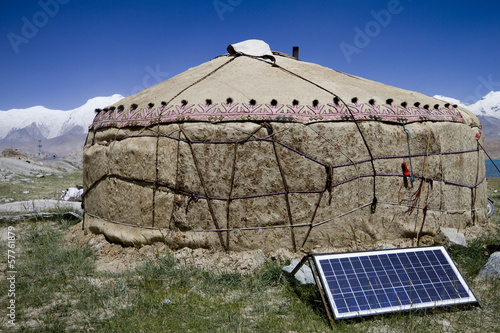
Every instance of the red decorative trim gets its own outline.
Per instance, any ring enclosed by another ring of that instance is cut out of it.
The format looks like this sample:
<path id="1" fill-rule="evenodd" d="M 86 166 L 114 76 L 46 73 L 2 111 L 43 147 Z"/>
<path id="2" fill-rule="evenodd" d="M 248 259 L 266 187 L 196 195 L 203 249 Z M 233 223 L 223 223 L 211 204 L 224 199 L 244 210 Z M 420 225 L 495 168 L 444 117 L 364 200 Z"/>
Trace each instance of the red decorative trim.
<path id="1" fill-rule="evenodd" d="M 147 126 L 156 123 L 167 123 L 193 121 L 212 122 L 237 121 L 277 121 L 306 123 L 336 121 L 350 121 L 354 115 L 355 120 L 371 120 L 396 123 L 406 123 L 422 121 L 443 121 L 464 123 L 463 117 L 460 112 L 454 108 L 427 109 L 418 107 L 404 107 L 397 105 L 348 104 L 349 110 L 345 104 L 337 105 L 333 104 L 319 105 L 315 107 L 310 105 L 278 105 L 274 106 L 267 104 L 249 105 L 245 103 L 235 103 L 229 104 L 222 103 L 207 105 L 176 105 L 147 109 L 102 111 L 97 114 L 89 129 L 95 129 L 105 127 Z"/>

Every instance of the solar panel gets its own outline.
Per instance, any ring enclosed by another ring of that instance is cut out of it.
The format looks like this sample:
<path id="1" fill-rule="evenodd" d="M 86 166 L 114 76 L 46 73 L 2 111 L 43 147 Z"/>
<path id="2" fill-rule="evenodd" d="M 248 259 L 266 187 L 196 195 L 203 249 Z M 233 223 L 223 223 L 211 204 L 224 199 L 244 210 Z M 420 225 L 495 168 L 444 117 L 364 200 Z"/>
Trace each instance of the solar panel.
<path id="1" fill-rule="evenodd" d="M 334 315 L 338 319 L 415 309 L 471 303 L 477 303 L 477 300 L 460 273 L 444 247 L 440 246 L 429 247 L 398 249 L 332 254 L 320 254 L 312 255 L 322 286 Z"/>

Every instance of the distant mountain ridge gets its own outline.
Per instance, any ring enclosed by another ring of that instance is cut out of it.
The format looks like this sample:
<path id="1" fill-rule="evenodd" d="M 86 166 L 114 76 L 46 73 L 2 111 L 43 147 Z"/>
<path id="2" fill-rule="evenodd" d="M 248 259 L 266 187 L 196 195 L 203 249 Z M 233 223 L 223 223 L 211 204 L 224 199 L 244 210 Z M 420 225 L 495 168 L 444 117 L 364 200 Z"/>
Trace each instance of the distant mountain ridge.
<path id="1" fill-rule="evenodd" d="M 473 104 L 466 104 L 456 99 L 439 95 L 436 95 L 433 97 L 450 103 L 456 104 L 459 106 L 467 109 L 476 115 L 486 117 L 491 117 L 500 119 L 500 91 L 495 92 L 493 91 L 486 95 L 480 100 Z"/>
<path id="2" fill-rule="evenodd" d="M 81 152 L 88 128 L 94 118 L 96 108 L 104 108 L 124 98 L 122 95 L 116 94 L 108 97 L 97 97 L 90 99 L 82 106 L 69 111 L 53 110 L 40 106 L 36 106 L 24 109 L 13 109 L 6 111 L 0 111 L 0 149 L 13 148 L 32 153 L 38 153 L 38 140 L 42 140 L 42 152 L 48 155 L 63 155 L 75 152 Z M 500 137 L 500 91 L 489 93 L 476 103 L 469 105 L 456 99 L 439 95 L 433 97 L 465 108 L 476 114 L 481 122 L 486 139 L 494 150 L 499 145 L 498 153 L 500 157 Z"/>
<path id="3" fill-rule="evenodd" d="M 494 92 L 492 91 L 486 95 L 480 100 L 473 104 L 468 105 L 456 99 L 451 98 L 438 95 L 434 96 L 434 97 L 450 103 L 456 104 L 469 110 L 476 115 L 481 123 L 485 141 L 485 149 L 492 158 L 496 159 L 500 159 L 500 92 Z"/>
<path id="4" fill-rule="evenodd" d="M 0 111 L 0 149 L 11 148 L 16 148 L 25 151 L 34 153 L 38 153 L 38 140 L 42 140 L 42 150 L 45 154 L 54 155 L 58 155 L 81 151 L 88 128 L 95 116 L 94 109 L 106 107 L 124 98 L 122 95 L 116 94 L 115 95 L 104 97 L 97 97 L 90 99 L 83 105 L 77 108 L 66 111 L 49 109 L 42 106 L 36 106 L 25 109 L 13 109 L 5 111 Z"/>
<path id="5" fill-rule="evenodd" d="M 8 139 L 15 131 L 24 129 L 30 127 L 36 132 L 36 135 L 42 135 L 36 139 L 49 139 L 66 134 L 76 126 L 86 129 L 92 122 L 95 115 L 94 110 L 100 108 L 113 104 L 123 98 L 123 96 L 116 94 L 108 97 L 96 97 L 89 100 L 83 105 L 75 109 L 66 111 L 49 109 L 42 106 L 36 106 L 25 109 L 13 109 L 6 111 L 0 111 L 0 139 Z M 34 129 L 38 127 L 38 132 Z"/>
<path id="6" fill-rule="evenodd" d="M 482 129 L 485 136 L 486 140 L 500 139 L 500 91 L 498 92 L 491 92 L 486 95 L 480 100 L 473 104 L 468 105 L 456 99 L 451 98 L 439 95 L 435 95 L 434 97 L 450 103 L 452 103 L 467 109 L 476 115 L 482 124 Z"/>

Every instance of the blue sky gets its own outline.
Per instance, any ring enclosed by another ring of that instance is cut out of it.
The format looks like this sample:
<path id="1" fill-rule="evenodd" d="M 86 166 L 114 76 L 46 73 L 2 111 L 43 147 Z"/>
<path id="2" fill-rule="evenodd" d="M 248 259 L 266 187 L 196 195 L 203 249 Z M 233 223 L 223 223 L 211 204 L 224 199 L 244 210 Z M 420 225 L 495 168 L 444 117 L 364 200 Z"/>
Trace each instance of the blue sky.
<path id="1" fill-rule="evenodd" d="M 225 53 L 228 44 L 254 38 L 266 41 L 274 51 L 292 53 L 292 46 L 300 46 L 300 60 L 312 62 L 340 71 L 429 95 L 439 94 L 471 102 L 494 90 L 500 90 L 500 1 L 396 0 L 299 0 L 196 0 L 173 1 L 93 0 L 1 0 L 0 5 L 0 110 L 41 105 L 54 109 L 68 110 L 82 105 L 90 98 L 118 93 L 127 96 Z"/>

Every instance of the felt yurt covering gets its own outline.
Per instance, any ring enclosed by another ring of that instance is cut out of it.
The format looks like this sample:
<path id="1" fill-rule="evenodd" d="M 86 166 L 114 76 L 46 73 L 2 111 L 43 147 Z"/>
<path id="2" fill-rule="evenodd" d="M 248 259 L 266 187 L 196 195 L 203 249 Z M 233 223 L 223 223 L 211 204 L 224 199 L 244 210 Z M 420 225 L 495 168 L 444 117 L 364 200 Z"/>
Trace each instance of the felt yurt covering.
<path id="1" fill-rule="evenodd" d="M 287 248 L 292 251 L 305 251 L 324 246 L 351 246 L 355 243 L 374 244 L 390 244 L 396 240 L 431 241 L 436 238 L 442 227 L 456 228 L 468 235 L 479 231 L 488 225 L 483 139 L 478 119 L 469 111 L 419 93 L 401 89 L 340 72 L 269 50 L 264 42 L 252 40 L 227 47 L 229 52 L 96 112 L 84 149 L 84 229 L 104 234 L 109 240 L 127 245 L 137 245 L 160 241 L 175 249 L 184 247 L 239 250 Z"/>

